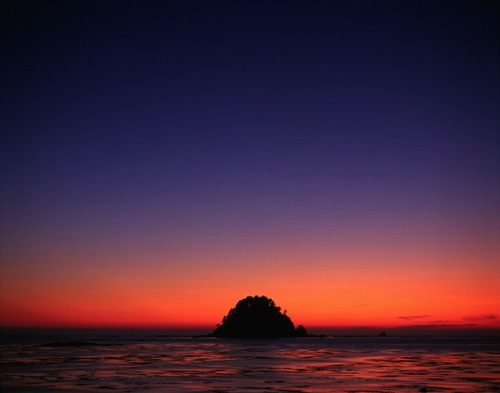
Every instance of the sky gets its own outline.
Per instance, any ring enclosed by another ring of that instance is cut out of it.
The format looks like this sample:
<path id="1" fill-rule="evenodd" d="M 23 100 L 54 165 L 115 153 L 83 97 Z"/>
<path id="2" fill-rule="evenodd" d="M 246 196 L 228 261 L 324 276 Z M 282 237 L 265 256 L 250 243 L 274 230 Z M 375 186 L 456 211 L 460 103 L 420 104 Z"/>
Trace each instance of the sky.
<path id="1" fill-rule="evenodd" d="M 4 326 L 153 327 L 214 327 L 238 300 L 252 294 L 270 296 L 296 323 L 311 328 L 442 329 L 457 328 L 500 329 L 500 9 L 496 1 L 106 1 L 52 1 L 7 1 L 0 4 L 2 57 L 0 77 L 1 181 L 0 197 L 1 219 L 0 324 Z"/>

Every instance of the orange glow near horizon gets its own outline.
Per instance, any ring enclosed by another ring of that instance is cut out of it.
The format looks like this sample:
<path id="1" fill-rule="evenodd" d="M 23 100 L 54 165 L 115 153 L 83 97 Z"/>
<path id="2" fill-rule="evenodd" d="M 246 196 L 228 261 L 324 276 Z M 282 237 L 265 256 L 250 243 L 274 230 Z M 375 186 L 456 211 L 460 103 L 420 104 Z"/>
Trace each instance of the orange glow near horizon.
<path id="1" fill-rule="evenodd" d="M 330 263 L 324 258 L 310 267 L 297 256 L 281 260 L 277 259 L 252 264 L 244 263 L 234 264 L 210 261 L 179 264 L 176 268 L 158 263 L 143 271 L 136 270 L 136 261 L 130 260 L 128 264 L 122 263 L 119 273 L 111 260 L 101 264 L 78 263 L 64 267 L 62 262 L 42 264 L 30 271 L 16 271 L 14 267 L 7 273 L 11 278 L 1 283 L 2 326 L 165 327 L 214 327 L 238 300 L 249 295 L 265 295 L 272 298 L 292 319 L 296 325 L 301 324 L 307 327 L 370 327 L 391 328 L 418 325 L 490 327 L 500 327 L 499 320 L 492 310 L 500 309 L 497 284 L 498 279 L 473 268 L 452 271 L 411 261 L 387 260 L 386 264 L 361 262 L 354 260 L 343 266 Z"/>

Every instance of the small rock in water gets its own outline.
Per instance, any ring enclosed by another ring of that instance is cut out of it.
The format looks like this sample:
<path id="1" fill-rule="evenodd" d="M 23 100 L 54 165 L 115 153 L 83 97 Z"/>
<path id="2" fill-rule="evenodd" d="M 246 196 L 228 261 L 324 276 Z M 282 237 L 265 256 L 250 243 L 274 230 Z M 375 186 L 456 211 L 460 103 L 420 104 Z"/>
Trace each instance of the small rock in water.
<path id="1" fill-rule="evenodd" d="M 419 392 L 425 393 L 429 391 L 428 388 L 424 387 L 423 387 L 419 389 Z"/>

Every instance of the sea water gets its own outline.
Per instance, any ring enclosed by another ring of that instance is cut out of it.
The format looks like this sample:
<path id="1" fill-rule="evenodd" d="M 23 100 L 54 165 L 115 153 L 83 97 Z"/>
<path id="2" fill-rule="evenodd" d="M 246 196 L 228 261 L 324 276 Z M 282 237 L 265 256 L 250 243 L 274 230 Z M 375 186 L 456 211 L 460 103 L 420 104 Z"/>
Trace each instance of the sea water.
<path id="1" fill-rule="evenodd" d="M 46 342 L 41 339 L 3 339 L 1 346 L 0 375 L 2 392 L 97 392 L 102 391 L 125 392 L 208 392 L 218 393 L 241 392 L 416 392 L 500 392 L 500 338 L 366 337 L 319 337 L 261 340 L 166 337 L 111 337 L 79 337 L 64 341 Z"/>

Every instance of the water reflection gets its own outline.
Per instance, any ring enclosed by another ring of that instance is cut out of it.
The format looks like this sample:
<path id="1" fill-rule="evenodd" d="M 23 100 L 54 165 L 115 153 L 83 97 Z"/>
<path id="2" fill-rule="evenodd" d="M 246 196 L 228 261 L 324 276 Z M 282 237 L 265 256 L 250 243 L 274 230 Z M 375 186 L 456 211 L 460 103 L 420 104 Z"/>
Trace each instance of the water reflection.
<path id="1" fill-rule="evenodd" d="M 49 347 L 32 344 L 2 344 L 2 391 L 13 392 L 21 388 L 24 392 L 88 391 L 112 390 L 118 392 L 148 391 L 169 392 L 259 392 L 270 391 L 293 392 L 418 392 L 421 388 L 431 392 L 500 392 L 500 344 L 497 340 L 485 341 L 450 342 L 435 340 L 432 345 L 420 339 L 389 339 L 371 338 L 331 339 L 298 338 L 272 341 L 203 339 L 167 339 L 148 342 L 116 342 L 111 345 Z"/>

